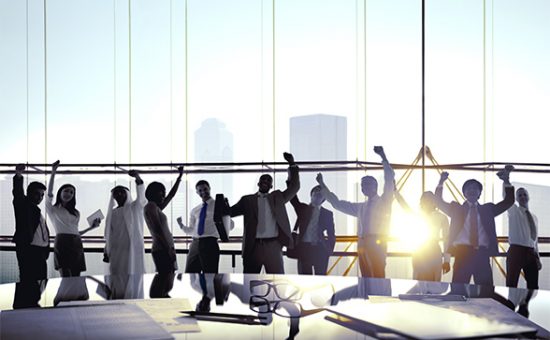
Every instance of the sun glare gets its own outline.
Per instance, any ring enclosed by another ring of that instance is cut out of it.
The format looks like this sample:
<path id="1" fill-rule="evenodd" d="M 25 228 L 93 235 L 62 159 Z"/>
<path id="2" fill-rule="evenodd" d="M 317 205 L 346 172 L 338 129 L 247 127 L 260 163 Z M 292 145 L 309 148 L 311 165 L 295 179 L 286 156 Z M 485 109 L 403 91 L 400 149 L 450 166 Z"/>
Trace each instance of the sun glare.
<path id="1" fill-rule="evenodd" d="M 402 211 L 395 211 L 392 215 L 392 221 L 390 231 L 390 236 L 396 240 L 394 243 L 399 251 L 414 252 L 422 246 L 426 242 L 427 242 L 430 236 L 429 227 L 424 219 L 418 214 L 413 214 Z"/>

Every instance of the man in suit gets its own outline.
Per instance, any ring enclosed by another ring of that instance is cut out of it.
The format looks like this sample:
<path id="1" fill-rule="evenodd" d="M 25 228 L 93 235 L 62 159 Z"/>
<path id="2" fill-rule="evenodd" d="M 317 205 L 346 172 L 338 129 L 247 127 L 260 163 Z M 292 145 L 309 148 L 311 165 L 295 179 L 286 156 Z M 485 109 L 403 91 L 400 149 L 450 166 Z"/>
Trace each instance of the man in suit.
<path id="1" fill-rule="evenodd" d="M 41 182 L 31 182 L 27 188 L 27 196 L 23 190 L 23 178 L 22 173 L 26 167 L 22 163 L 16 166 L 16 173 L 13 179 L 13 203 L 16 223 L 15 232 L 12 240 L 16 245 L 16 253 L 20 275 L 20 281 L 46 279 L 47 277 L 47 266 L 46 261 L 49 255 L 49 230 L 38 206 L 43 199 L 46 188 Z"/>
<path id="2" fill-rule="evenodd" d="M 490 257 L 498 254 L 497 241 L 494 218 L 509 209 L 514 204 L 514 189 L 509 180 L 509 168 L 496 173 L 505 185 L 505 198 L 497 204 L 491 203 L 480 204 L 478 201 L 482 191 L 482 184 L 474 179 L 469 179 L 463 184 L 462 191 L 466 200 L 462 205 L 455 201 L 449 203 L 444 201 L 442 197 L 443 184 L 448 177 L 448 172 L 442 172 L 439 184 L 433 197 L 437 207 L 451 218 L 450 232 L 448 238 L 448 248 L 445 252 L 454 255 L 454 259 L 452 283 L 469 283 L 472 275 L 476 284 L 487 285 L 493 285 L 492 269 L 490 265 Z M 450 267 L 448 255 L 443 264 L 444 273 L 448 271 Z"/>
<path id="3" fill-rule="evenodd" d="M 375 146 L 373 151 L 381 157 L 384 174 L 384 185 L 382 195 L 378 195 L 378 182 L 373 176 L 364 176 L 361 180 L 361 188 L 362 192 L 368 199 L 363 202 L 351 202 L 339 199 L 335 194 L 331 192 L 324 182 L 322 174 L 318 174 L 316 179 L 326 196 L 327 200 L 335 209 L 352 216 L 357 217 L 358 221 L 358 240 L 357 249 L 361 276 L 368 277 L 384 278 L 387 252 L 387 237 L 389 232 L 389 228 L 394 190 L 394 179 L 395 175 L 382 146 Z"/>
<path id="4" fill-rule="evenodd" d="M 189 223 L 188 227 L 184 225 L 181 217 L 176 218 L 181 229 L 186 233 L 192 235 L 193 240 L 189 248 L 189 252 L 187 257 L 185 273 L 218 273 L 220 250 L 218 243 L 219 233 L 215 221 L 215 202 L 211 195 L 211 191 L 210 184 L 205 180 L 199 180 L 195 186 L 197 195 L 201 198 L 202 203 L 193 208 L 190 213 Z M 229 226 L 232 230 L 233 225 Z"/>
<path id="5" fill-rule="evenodd" d="M 244 219 L 244 226 L 242 252 L 244 273 L 259 273 L 264 265 L 266 273 L 275 274 L 284 274 L 284 270 L 282 254 L 282 246 L 293 248 L 290 226 L 285 206 L 296 194 L 300 186 L 298 168 L 291 153 L 284 153 L 284 157 L 289 165 L 289 177 L 287 181 L 287 189 L 283 191 L 277 190 L 269 192 L 273 186 L 273 178 L 267 174 L 261 175 L 258 184 L 259 192 L 249 195 L 243 196 L 236 204 L 229 208 L 227 212 L 231 217 L 243 215 Z"/>
<path id="6" fill-rule="evenodd" d="M 321 187 L 318 185 L 313 187 L 310 193 L 311 200 L 309 205 L 299 201 L 298 197 L 294 196 L 291 201 L 297 215 L 297 219 L 294 229 L 299 231 L 299 243 L 294 246 L 299 248 L 298 265 L 298 274 L 313 274 L 313 269 L 316 275 L 326 275 L 329 258 L 333 251 L 335 243 L 335 234 L 333 213 L 321 206 L 325 200 Z M 326 230 L 327 238 L 323 235 Z"/>

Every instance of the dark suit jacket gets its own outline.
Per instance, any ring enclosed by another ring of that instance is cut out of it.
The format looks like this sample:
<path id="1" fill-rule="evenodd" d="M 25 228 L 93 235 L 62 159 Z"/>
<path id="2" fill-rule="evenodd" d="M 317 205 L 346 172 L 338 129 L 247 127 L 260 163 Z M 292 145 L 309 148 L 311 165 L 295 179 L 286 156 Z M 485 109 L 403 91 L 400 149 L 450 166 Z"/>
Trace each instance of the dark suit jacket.
<path id="1" fill-rule="evenodd" d="M 270 192 L 267 198 L 278 228 L 278 240 L 283 245 L 292 248 L 293 244 L 288 216 L 284 205 L 293 197 L 295 196 L 300 186 L 299 180 L 298 167 L 293 166 L 289 168 L 289 178 L 287 182 L 287 189 L 283 191 L 277 190 Z M 244 230 L 242 250 L 242 257 L 248 256 L 254 248 L 258 222 L 258 211 L 257 194 L 245 195 L 234 205 L 230 209 L 230 213 L 231 217 L 243 215 L 244 219 Z"/>
<path id="2" fill-rule="evenodd" d="M 36 230 L 40 223 L 41 209 L 36 205 L 32 203 L 24 193 L 23 186 L 23 176 L 13 176 L 13 204 L 14 208 L 16 225 L 15 229 L 15 233 L 13 237 L 12 242 L 23 245 L 29 245 L 32 241 Z"/>
<path id="3" fill-rule="evenodd" d="M 510 186 L 505 188 L 505 196 L 503 200 L 496 204 L 492 203 L 480 204 L 478 207 L 478 212 L 480 216 L 481 223 L 488 236 L 489 242 L 488 248 L 491 255 L 498 255 L 498 249 L 494 218 L 509 209 L 514 203 L 514 187 Z M 455 201 L 448 203 L 440 200 L 437 207 L 451 218 L 450 229 L 448 242 L 449 248 L 445 251 L 455 255 L 455 250 L 452 245 L 460 233 L 464 226 L 465 220 L 469 210 L 468 202 L 464 202 L 462 205 Z M 441 197 L 442 191 L 442 186 L 436 190 L 436 196 Z"/>
<path id="4" fill-rule="evenodd" d="M 333 212 L 322 207 L 320 209 L 318 234 L 318 238 L 322 240 L 322 245 L 325 249 L 327 255 L 332 254 L 334 247 L 336 238 L 335 237 L 335 232 Z M 297 196 L 296 196 L 290 200 L 296 212 L 297 218 L 294 229 L 299 231 L 299 239 L 300 241 L 305 234 L 309 225 L 312 214 L 314 209 L 311 205 L 300 202 Z M 325 238 L 324 233 L 322 233 L 326 230 L 328 238 Z"/>

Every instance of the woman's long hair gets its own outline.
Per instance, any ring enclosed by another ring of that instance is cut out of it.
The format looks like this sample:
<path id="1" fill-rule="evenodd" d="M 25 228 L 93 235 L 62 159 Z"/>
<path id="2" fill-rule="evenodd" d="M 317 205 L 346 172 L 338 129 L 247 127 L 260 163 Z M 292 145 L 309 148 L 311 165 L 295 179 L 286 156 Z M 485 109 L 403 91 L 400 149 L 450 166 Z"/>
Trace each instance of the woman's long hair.
<path id="1" fill-rule="evenodd" d="M 75 208 L 76 204 L 76 189 L 73 185 L 69 184 L 63 184 L 58 190 L 56 196 L 56 201 L 54 205 L 55 206 L 62 206 L 68 210 L 72 215 L 77 216 L 78 216 L 78 210 Z M 66 188 L 73 188 L 74 192 L 73 198 L 64 205 L 62 205 L 61 194 L 61 192 Z"/>

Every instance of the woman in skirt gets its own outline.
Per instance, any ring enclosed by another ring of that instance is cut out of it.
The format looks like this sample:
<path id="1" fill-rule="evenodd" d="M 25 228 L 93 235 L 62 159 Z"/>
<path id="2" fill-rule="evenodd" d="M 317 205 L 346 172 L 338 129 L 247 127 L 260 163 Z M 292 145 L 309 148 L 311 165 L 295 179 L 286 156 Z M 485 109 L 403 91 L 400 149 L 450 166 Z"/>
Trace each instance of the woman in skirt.
<path id="1" fill-rule="evenodd" d="M 81 272 L 86 270 L 84 254 L 81 236 L 87 232 L 99 226 L 101 220 L 99 218 L 95 219 L 90 227 L 79 232 L 78 228 L 80 217 L 80 213 L 76 208 L 76 190 L 74 186 L 70 184 L 65 184 L 60 187 L 57 192 L 55 204 L 53 202 L 53 191 L 55 175 L 60 162 L 56 161 L 52 166 L 52 171 L 45 204 L 47 214 L 56 232 L 54 247 L 54 255 L 55 269 L 59 271 L 62 277 L 79 276 Z"/>

